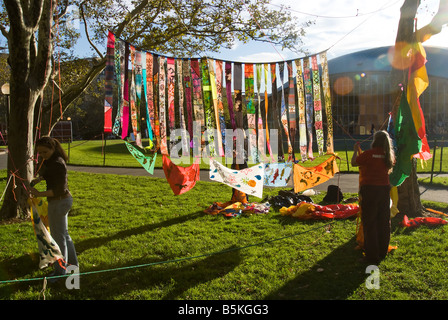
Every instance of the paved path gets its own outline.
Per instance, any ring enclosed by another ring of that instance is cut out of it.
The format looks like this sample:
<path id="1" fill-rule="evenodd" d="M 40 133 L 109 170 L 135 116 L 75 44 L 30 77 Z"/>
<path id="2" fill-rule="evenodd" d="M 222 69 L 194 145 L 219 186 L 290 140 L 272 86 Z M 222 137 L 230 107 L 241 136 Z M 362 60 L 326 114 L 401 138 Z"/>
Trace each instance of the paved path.
<path id="1" fill-rule="evenodd" d="M 85 172 L 108 174 L 128 175 L 135 176 L 147 176 L 161 178 L 166 178 L 162 169 L 155 169 L 153 175 L 150 175 L 145 169 L 141 168 L 103 167 L 92 167 L 68 165 L 68 170 L 72 171 Z M 345 193 L 358 193 L 358 183 L 359 175 L 356 173 L 341 173 L 343 174 L 338 174 L 332 179 L 313 188 L 315 190 L 321 192 L 326 192 L 328 185 L 339 185 L 340 189 Z M 428 188 L 425 186 L 420 186 L 421 199 L 431 201 L 444 202 L 448 203 L 448 190 L 439 188 Z M 200 175 L 200 181 L 211 181 L 209 178 L 209 170 L 201 170 Z M 0 169 L 5 169 L 6 165 L 7 155 L 4 153 L 0 153 Z M 448 177 L 448 174 L 434 174 L 434 177 Z M 418 174 L 419 178 L 429 177 L 431 174 Z"/>

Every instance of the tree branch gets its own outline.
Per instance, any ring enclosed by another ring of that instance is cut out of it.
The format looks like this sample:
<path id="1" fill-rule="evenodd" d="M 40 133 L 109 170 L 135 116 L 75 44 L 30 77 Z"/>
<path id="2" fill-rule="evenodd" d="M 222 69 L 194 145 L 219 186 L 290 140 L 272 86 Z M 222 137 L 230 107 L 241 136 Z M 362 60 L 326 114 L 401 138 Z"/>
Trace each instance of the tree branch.
<path id="1" fill-rule="evenodd" d="M 427 40 L 431 37 L 441 32 L 443 25 L 447 24 L 448 22 L 447 14 L 448 10 L 448 0 L 440 0 L 439 8 L 436 14 L 433 18 L 431 22 L 425 26 L 419 29 L 415 33 L 415 37 L 417 42 L 423 42 Z"/>
<path id="2" fill-rule="evenodd" d="M 96 51 L 100 58 L 104 58 L 103 54 L 102 53 L 92 42 L 89 35 L 87 22 L 85 18 L 84 9 L 83 7 L 85 2 L 84 0 L 80 5 L 79 7 L 80 7 L 81 16 L 83 20 L 85 28 L 85 33 L 88 41 L 92 48 Z"/>

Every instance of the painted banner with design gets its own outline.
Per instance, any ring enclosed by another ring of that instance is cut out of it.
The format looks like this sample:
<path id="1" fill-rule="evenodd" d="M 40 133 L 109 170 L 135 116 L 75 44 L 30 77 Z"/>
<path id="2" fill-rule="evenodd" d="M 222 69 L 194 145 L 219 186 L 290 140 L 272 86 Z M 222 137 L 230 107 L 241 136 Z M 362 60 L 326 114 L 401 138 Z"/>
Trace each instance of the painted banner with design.
<path id="1" fill-rule="evenodd" d="M 109 31 L 107 41 L 106 65 L 105 72 L 105 89 L 104 112 L 104 133 L 112 133 L 112 118 L 113 96 L 113 87 L 114 69 L 115 65 L 114 61 L 115 41 L 115 35 Z"/>
<path id="2" fill-rule="evenodd" d="M 222 156 L 224 156 L 223 150 L 221 146 L 225 146 L 225 138 L 226 126 L 224 113 L 223 94 L 223 61 L 217 60 L 215 61 L 216 67 L 216 72 L 215 70 L 216 78 L 217 100 L 217 106 L 219 122 L 217 119 L 217 123 L 219 123 L 219 127 L 221 134 L 221 138 L 220 151 L 222 152 Z"/>
<path id="3" fill-rule="evenodd" d="M 265 138 L 263 122 L 262 116 L 261 101 L 261 91 L 262 69 L 262 64 L 256 64 L 256 85 L 258 105 L 258 120 L 257 124 L 258 132 L 258 153 L 259 159 L 256 161 L 267 161 L 266 157 L 265 144 Z"/>
<path id="4" fill-rule="evenodd" d="M 119 136 L 121 125 L 121 120 L 123 112 L 124 86 L 124 66 L 125 46 L 124 42 L 117 37 L 115 40 L 115 51 L 114 56 L 115 62 L 114 60 L 115 68 L 115 77 L 117 85 L 117 106 L 118 108 L 113 126 L 112 131 L 114 135 Z"/>
<path id="5" fill-rule="evenodd" d="M 215 127 L 214 118 L 214 110 L 212 100 L 210 76 L 207 58 L 203 57 L 201 60 L 202 83 L 203 101 L 204 107 L 206 128 L 208 144 L 209 156 L 213 157 L 217 155 L 215 145 L 215 139 L 213 131 Z"/>
<path id="6" fill-rule="evenodd" d="M 324 155 L 324 139 L 323 126 L 322 111 L 321 94 L 321 90 L 320 88 L 321 84 L 319 70 L 317 60 L 317 56 L 313 55 L 311 58 L 312 69 L 313 85 L 314 114 L 315 118 L 314 125 L 315 129 L 319 155 Z"/>
<path id="7" fill-rule="evenodd" d="M 307 150 L 309 159 L 314 159 L 312 147 L 313 143 L 313 117 L 314 113 L 313 94 L 312 74 L 311 73 L 310 58 L 305 58 L 303 61 L 303 70 L 305 90 L 305 100 L 306 118 L 306 122 L 308 137 L 307 141 L 308 143 L 308 148 Z"/>
<path id="8" fill-rule="evenodd" d="M 288 104 L 289 126 L 289 137 L 291 142 L 292 154 L 292 161 L 295 161 L 295 151 L 294 144 L 295 146 L 296 129 L 297 125 L 296 124 L 296 114 L 295 93 L 295 89 L 293 69 L 292 61 L 288 61 L 287 64 L 289 84 L 288 99 Z"/>
<path id="9" fill-rule="evenodd" d="M 267 119 L 268 120 L 269 119 L 268 112 L 269 107 L 268 92 L 268 82 L 269 68 L 269 64 L 265 64 L 263 65 L 264 71 L 264 77 L 265 89 L 264 93 L 265 103 L 265 109 L 266 129 L 266 145 L 272 162 L 275 162 L 274 156 L 272 152 L 270 141 L 269 128 Z"/>
<path id="10" fill-rule="evenodd" d="M 189 134 L 189 138 L 192 142 L 193 136 L 193 118 L 192 93 L 192 89 L 191 70 L 190 72 L 191 64 L 188 59 L 185 59 L 182 64 L 182 71 L 184 87 L 185 93 L 187 121 L 187 127 Z M 191 148 L 193 146 L 190 141 Z"/>
<path id="11" fill-rule="evenodd" d="M 257 162 L 259 161 L 258 156 L 258 151 L 256 129 L 257 128 L 256 121 L 256 110 L 254 100 L 254 65 L 251 63 L 245 63 L 244 68 L 245 90 L 245 97 L 247 114 L 248 128 L 249 137 L 248 138 L 248 151 L 252 157 L 252 161 Z"/>
<path id="12" fill-rule="evenodd" d="M 179 195 L 183 194 L 192 189 L 200 178 L 200 174 L 199 161 L 197 161 L 189 167 L 182 167 L 178 166 L 171 161 L 167 155 L 163 155 L 163 169 L 167 180 L 172 190 L 175 195 Z"/>
<path id="13" fill-rule="evenodd" d="M 265 166 L 265 170 L 264 185 L 271 187 L 286 187 L 288 184 L 292 175 L 293 169 L 293 162 L 283 162 L 281 163 L 267 163 Z"/>
<path id="14" fill-rule="evenodd" d="M 333 155 L 322 163 L 316 166 L 312 167 L 304 167 L 298 164 L 294 164 L 293 174 L 294 188 L 294 192 L 298 193 L 305 190 L 325 182 L 332 178 L 339 170 L 338 166 L 336 162 L 336 157 L 337 156 Z"/>
<path id="15" fill-rule="evenodd" d="M 302 59 L 295 60 L 296 68 L 296 81 L 298 97 L 299 124 L 299 144 L 300 148 L 301 160 L 303 162 L 307 160 L 307 139 L 306 122 L 305 95 L 305 91 L 303 78 L 302 63 Z"/>
<path id="16" fill-rule="evenodd" d="M 174 104 L 175 94 L 175 62 L 174 58 L 167 58 L 167 77 L 168 103 L 168 124 L 170 135 L 175 129 L 175 108 Z M 174 142 L 170 139 L 169 148 L 170 152 L 172 150 Z"/>
<path id="17" fill-rule="evenodd" d="M 179 115 L 180 127 L 182 130 L 181 134 L 182 152 L 182 156 L 189 156 L 189 139 L 187 136 L 184 109 L 184 103 L 185 97 L 183 83 L 183 59 L 176 59 L 177 79 L 178 96 L 179 104 Z"/>
<path id="18" fill-rule="evenodd" d="M 156 160 L 157 154 L 157 152 L 154 152 L 154 153 L 150 155 L 146 155 L 141 151 L 130 143 L 126 141 L 125 142 L 126 146 L 128 150 L 131 154 L 140 164 L 146 171 L 152 175 L 154 172 L 154 168 Z"/>
<path id="19" fill-rule="evenodd" d="M 264 164 L 260 163 L 249 168 L 243 169 L 242 170 L 230 169 L 226 167 L 214 159 L 210 159 L 210 171 L 209 176 L 211 180 L 220 182 L 245 193 L 248 195 L 252 195 L 261 199 L 263 195 L 264 169 Z"/>
<path id="20" fill-rule="evenodd" d="M 154 86 L 153 77 L 153 55 L 149 53 L 146 53 L 146 69 L 145 67 L 146 76 L 144 72 L 146 79 L 145 91 L 146 101 L 147 125 L 149 138 L 152 142 L 154 139 L 155 129 L 154 106 L 154 91 L 153 84 Z"/>
<path id="21" fill-rule="evenodd" d="M 125 43 L 125 51 L 124 68 L 123 72 L 124 74 L 124 78 L 123 101 L 123 111 L 122 115 L 121 122 L 122 131 L 121 136 L 123 140 L 126 139 L 127 136 L 129 132 L 129 116 L 130 118 L 129 109 L 129 72 L 125 72 L 125 70 L 128 70 L 129 66 L 130 47 L 129 43 Z"/>
<path id="22" fill-rule="evenodd" d="M 160 135 L 161 143 L 160 147 L 162 155 L 168 155 L 167 136 L 166 107 L 166 75 L 165 62 L 165 58 L 161 56 L 159 59 L 159 84 L 158 82 L 159 90 L 159 95 L 158 93 L 159 101 L 159 113 Z"/>
<path id="23" fill-rule="evenodd" d="M 327 138 L 326 142 L 327 152 L 328 154 L 334 153 L 333 127 L 333 121 L 331 99 L 331 95 L 329 75 L 327 56 L 326 52 L 320 53 L 320 57 L 322 72 L 322 91 L 324 99 L 327 128 Z"/>
<path id="24" fill-rule="evenodd" d="M 287 113 L 288 111 L 286 107 L 284 88 L 284 68 L 286 63 L 279 63 L 279 71 L 280 77 L 279 77 L 281 89 L 281 121 L 287 141 L 288 149 L 288 160 L 292 162 L 293 156 L 292 146 L 291 143 L 289 133 L 288 122 Z"/>
<path id="25" fill-rule="evenodd" d="M 218 154 L 221 156 L 224 156 L 223 145 L 223 137 L 221 129 L 221 121 L 220 117 L 223 113 L 222 104 L 221 105 L 221 110 L 219 109 L 218 92 L 217 77 L 215 69 L 215 60 L 211 59 L 207 59 L 209 75 L 210 83 L 210 87 L 211 97 L 214 113 L 214 123 L 216 124 L 217 134 L 215 138 L 218 150 Z M 215 129 L 210 127 L 207 129 Z M 224 128 L 225 131 L 225 125 Z"/>

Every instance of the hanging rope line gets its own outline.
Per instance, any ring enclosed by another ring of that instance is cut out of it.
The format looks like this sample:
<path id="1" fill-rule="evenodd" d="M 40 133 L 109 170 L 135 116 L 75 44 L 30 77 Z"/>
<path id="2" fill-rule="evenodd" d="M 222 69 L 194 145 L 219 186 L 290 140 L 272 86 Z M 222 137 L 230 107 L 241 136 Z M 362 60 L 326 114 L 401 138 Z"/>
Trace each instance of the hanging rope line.
<path id="1" fill-rule="evenodd" d="M 148 267 L 158 265 L 171 263 L 175 263 L 207 257 L 231 252 L 250 248 L 272 243 L 305 234 L 325 227 L 327 231 L 336 221 L 332 221 L 323 225 L 311 228 L 305 231 L 298 232 L 280 237 L 238 247 L 207 253 L 197 255 L 189 257 L 185 257 L 150 263 L 143 264 L 130 266 L 106 269 L 103 270 L 89 271 L 77 274 L 79 276 L 83 275 L 87 275 L 127 270 Z M 67 274 L 65 275 L 46 277 L 40 277 L 25 279 L 0 280 L 0 285 L 5 284 L 23 282 L 39 281 L 47 279 L 54 279 L 68 277 L 72 274 Z"/>

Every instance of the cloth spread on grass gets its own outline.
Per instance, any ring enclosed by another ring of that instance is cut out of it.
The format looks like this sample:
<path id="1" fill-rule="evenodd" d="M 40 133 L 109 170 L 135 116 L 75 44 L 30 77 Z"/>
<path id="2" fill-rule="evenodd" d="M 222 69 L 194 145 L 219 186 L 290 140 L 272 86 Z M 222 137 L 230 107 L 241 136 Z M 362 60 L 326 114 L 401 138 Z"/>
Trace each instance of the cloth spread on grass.
<path id="1" fill-rule="evenodd" d="M 297 205 L 286 207 L 281 208 L 280 211 L 281 215 L 286 216 L 291 216 L 303 220 L 315 219 L 319 220 L 334 219 L 345 219 L 356 216 L 360 209 L 359 204 L 335 204 L 323 206 L 318 204 L 305 202 L 302 202 Z"/>
<path id="2" fill-rule="evenodd" d="M 198 180 L 200 179 L 200 173 L 199 162 L 197 162 L 188 167 L 182 167 L 178 166 L 171 161 L 167 155 L 163 155 L 163 168 L 166 178 L 169 183 L 171 188 L 175 195 L 179 195 L 185 193 L 193 188 Z"/>
<path id="3" fill-rule="evenodd" d="M 38 243 L 39 259 L 39 268 L 42 269 L 54 263 L 59 261 L 63 261 L 63 256 L 58 245 L 53 239 L 50 234 L 48 226 L 48 203 L 44 200 L 40 198 L 28 198 L 28 204 L 31 210 L 31 218 L 34 230 L 35 235 Z"/>
<path id="4" fill-rule="evenodd" d="M 270 205 L 268 202 L 264 203 L 250 202 L 246 203 L 238 202 L 233 202 L 229 201 L 224 203 L 217 202 L 213 203 L 210 207 L 203 211 L 208 214 L 215 215 L 221 214 L 227 217 L 238 217 L 242 215 L 259 214 L 267 214 L 270 209 Z"/>
<path id="5" fill-rule="evenodd" d="M 402 222 L 402 226 L 407 227 L 418 227 L 422 225 L 432 226 L 448 224 L 448 221 L 445 220 L 441 218 L 433 217 L 418 217 L 411 219 L 410 219 L 405 215 Z"/>
<path id="6" fill-rule="evenodd" d="M 294 182 L 294 190 L 296 193 L 313 187 L 320 184 L 325 182 L 332 178 L 339 170 L 336 161 L 336 156 L 334 155 L 322 163 L 316 166 L 312 167 L 304 167 L 298 164 L 294 164 L 294 170 L 293 174 Z"/>

